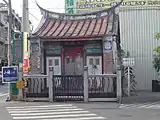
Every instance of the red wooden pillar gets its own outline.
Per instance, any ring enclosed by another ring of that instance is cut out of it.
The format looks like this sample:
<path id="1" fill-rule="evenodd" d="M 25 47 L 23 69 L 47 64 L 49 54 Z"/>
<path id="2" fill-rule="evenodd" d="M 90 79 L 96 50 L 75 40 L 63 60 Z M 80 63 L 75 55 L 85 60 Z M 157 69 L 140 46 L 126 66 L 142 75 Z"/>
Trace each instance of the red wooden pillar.
<path id="1" fill-rule="evenodd" d="M 104 40 L 103 41 L 103 70 L 104 74 L 109 74 L 113 73 L 113 62 L 114 64 L 113 55 L 113 46 L 112 37 L 110 37 L 112 36 L 108 37 Z"/>

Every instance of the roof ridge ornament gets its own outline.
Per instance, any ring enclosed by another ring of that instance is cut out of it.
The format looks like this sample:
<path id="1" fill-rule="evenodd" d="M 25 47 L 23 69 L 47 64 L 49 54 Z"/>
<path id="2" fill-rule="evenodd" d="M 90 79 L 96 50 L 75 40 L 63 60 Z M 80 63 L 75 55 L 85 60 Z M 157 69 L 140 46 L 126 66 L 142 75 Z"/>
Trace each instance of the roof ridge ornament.
<path id="1" fill-rule="evenodd" d="M 85 19 L 91 19 L 95 18 L 102 17 L 106 16 L 116 8 L 121 5 L 121 3 L 124 1 L 122 0 L 119 2 L 119 3 L 112 7 L 99 11 L 89 13 L 81 14 L 74 14 L 74 15 L 63 13 L 59 13 L 50 11 L 43 8 L 37 3 L 37 0 L 36 3 L 40 10 L 42 15 L 44 15 L 42 16 L 46 18 L 57 19 L 61 19 L 70 20 Z"/>

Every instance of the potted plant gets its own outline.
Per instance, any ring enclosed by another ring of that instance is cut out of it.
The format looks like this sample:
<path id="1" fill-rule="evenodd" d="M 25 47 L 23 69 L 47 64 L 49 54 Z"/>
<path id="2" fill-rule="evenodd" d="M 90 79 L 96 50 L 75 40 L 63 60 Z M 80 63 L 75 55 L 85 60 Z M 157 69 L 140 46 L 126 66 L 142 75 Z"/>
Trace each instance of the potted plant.
<path id="1" fill-rule="evenodd" d="M 154 51 L 155 53 L 153 57 L 153 66 L 159 78 L 160 72 L 160 46 L 159 46 L 155 48 Z M 160 87 L 159 82 L 160 84 L 159 80 L 152 80 L 152 92 L 160 92 Z M 160 40 L 160 33 L 157 33 L 155 37 L 157 39 L 155 40 Z"/>

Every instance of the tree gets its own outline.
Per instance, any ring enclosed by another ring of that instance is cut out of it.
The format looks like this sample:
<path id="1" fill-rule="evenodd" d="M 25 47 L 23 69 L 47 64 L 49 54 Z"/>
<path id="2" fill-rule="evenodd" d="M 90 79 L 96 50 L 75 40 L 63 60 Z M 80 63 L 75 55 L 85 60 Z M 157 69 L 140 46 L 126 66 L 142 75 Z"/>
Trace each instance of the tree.
<path id="1" fill-rule="evenodd" d="M 153 60 L 153 66 L 158 74 L 160 73 L 160 46 L 159 46 L 154 49 L 155 53 L 153 57 L 154 57 Z M 155 36 L 156 41 L 157 40 L 160 40 L 160 33 L 157 33 Z"/>

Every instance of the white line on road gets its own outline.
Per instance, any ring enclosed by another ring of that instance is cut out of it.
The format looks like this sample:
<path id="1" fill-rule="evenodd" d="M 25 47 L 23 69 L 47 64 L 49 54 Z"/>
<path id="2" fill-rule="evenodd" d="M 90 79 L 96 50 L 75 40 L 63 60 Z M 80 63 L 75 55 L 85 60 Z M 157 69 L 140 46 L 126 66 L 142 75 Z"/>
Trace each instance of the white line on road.
<path id="1" fill-rule="evenodd" d="M 142 106 L 136 107 L 139 108 L 146 108 L 152 105 L 159 103 L 160 102 L 152 102 L 154 103 L 149 102 L 148 103 L 144 103 Z"/>
<path id="2" fill-rule="evenodd" d="M 46 119 L 50 118 L 54 118 L 52 119 L 57 118 L 70 117 L 86 117 L 93 116 L 97 116 L 97 115 L 92 113 L 90 114 L 82 114 L 68 115 L 58 115 L 44 116 L 34 116 L 20 117 L 13 117 L 13 119 L 21 120 L 26 119 L 39 119 L 48 118 Z"/>
<path id="3" fill-rule="evenodd" d="M 42 115 L 54 115 L 67 114 L 71 114 L 84 113 L 89 113 L 89 111 L 70 111 L 68 112 L 57 112 L 43 113 L 32 113 L 20 114 L 16 113 L 18 114 L 10 114 L 13 116 L 24 116 L 28 115 L 29 116 Z"/>
<path id="4" fill-rule="evenodd" d="M 51 107 L 55 107 L 68 106 L 74 106 L 71 104 L 62 104 L 60 105 L 50 105 L 36 106 L 23 106 L 9 107 L 5 107 L 8 109 L 13 109 L 17 108 L 21 109 L 26 108 L 40 108 Z"/>
<path id="5" fill-rule="evenodd" d="M 10 114 L 23 113 L 21 114 L 26 113 L 38 113 L 51 112 L 59 112 L 70 111 L 74 111 L 72 110 L 77 111 L 84 110 L 79 108 L 78 108 L 76 109 L 61 109 L 57 110 L 59 109 L 53 110 L 40 110 L 26 111 L 18 111 L 12 110 L 14 111 L 9 111 Z"/>
<path id="6" fill-rule="evenodd" d="M 119 108 L 158 108 L 160 106 L 160 102 L 159 101 L 157 102 L 149 102 L 138 104 L 121 104 Z"/>
<path id="7" fill-rule="evenodd" d="M 122 105 L 118 108 L 127 108 L 135 104 L 120 104 Z"/>
<path id="8" fill-rule="evenodd" d="M 7 111 L 9 112 L 13 119 L 14 120 L 103 120 L 101 119 L 106 120 L 107 118 L 99 116 L 95 114 L 90 112 L 91 111 L 84 110 L 76 106 L 74 106 L 71 104 L 62 104 L 58 105 L 53 105 L 35 106 L 28 106 L 6 107 Z"/>
<path id="9" fill-rule="evenodd" d="M 104 119 L 107 120 L 107 118 L 101 117 L 84 117 L 86 118 L 83 117 L 81 118 L 63 118 L 51 119 L 54 120 L 97 120 L 100 119 L 98 120 L 102 119 L 100 120 Z M 52 120 L 50 119 L 39 119 L 42 120 Z"/>
<path id="10" fill-rule="evenodd" d="M 60 107 L 56 107 L 52 106 L 53 107 L 43 108 L 33 108 L 19 109 L 15 109 L 13 110 L 15 111 L 25 111 L 29 110 L 27 111 L 34 110 L 45 110 L 48 109 L 46 110 L 51 109 L 59 109 L 72 108 L 78 108 L 76 106 L 72 106 L 64 107 L 66 106 L 62 107 L 64 106 Z M 8 109 L 8 111 L 10 111 L 14 109 L 12 109 Z"/>
<path id="11" fill-rule="evenodd" d="M 5 94 L 0 94 L 0 98 L 1 97 L 5 96 L 10 94 L 8 93 L 3 93 Z"/>

